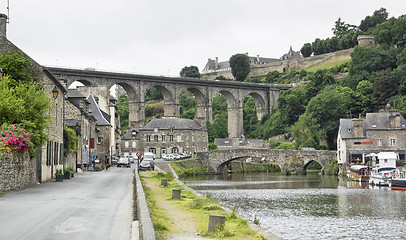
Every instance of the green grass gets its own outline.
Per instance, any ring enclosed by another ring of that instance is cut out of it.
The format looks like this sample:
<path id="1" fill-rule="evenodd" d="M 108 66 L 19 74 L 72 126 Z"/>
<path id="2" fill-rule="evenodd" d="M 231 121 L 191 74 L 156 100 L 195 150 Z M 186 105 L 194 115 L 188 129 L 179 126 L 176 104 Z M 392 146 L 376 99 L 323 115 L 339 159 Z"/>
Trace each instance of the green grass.
<path id="1" fill-rule="evenodd" d="M 341 65 L 351 60 L 348 59 L 347 60 L 343 60 L 332 62 L 328 62 L 312 66 L 304 69 L 305 70 L 308 72 L 316 72 L 317 70 L 321 70 L 333 68 Z"/>

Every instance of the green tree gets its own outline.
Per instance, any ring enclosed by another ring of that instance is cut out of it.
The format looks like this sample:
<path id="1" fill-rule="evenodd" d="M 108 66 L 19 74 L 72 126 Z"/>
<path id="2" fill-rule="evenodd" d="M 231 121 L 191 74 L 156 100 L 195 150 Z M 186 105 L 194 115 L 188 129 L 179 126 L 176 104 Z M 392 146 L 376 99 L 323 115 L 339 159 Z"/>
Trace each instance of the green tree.
<path id="1" fill-rule="evenodd" d="M 232 74 L 237 81 L 244 81 L 245 79 L 248 75 L 251 70 L 249 59 L 249 57 L 247 55 L 243 54 L 236 54 L 231 57 L 230 57 L 229 61 L 232 73 Z"/>
<path id="2" fill-rule="evenodd" d="M 44 130 L 49 126 L 50 117 L 48 114 L 51 101 L 47 96 L 43 89 L 41 84 L 35 82 L 21 81 L 17 81 L 6 75 L 0 82 L 0 126 L 5 123 L 12 124 L 17 124 L 24 128 L 27 131 L 31 133 L 32 141 L 35 146 L 43 145 L 48 140 L 48 136 Z"/>
<path id="3" fill-rule="evenodd" d="M 300 51 L 304 57 L 309 57 L 312 53 L 313 52 L 312 45 L 309 43 L 305 43 L 300 50 Z"/>
<path id="4" fill-rule="evenodd" d="M 157 88 L 153 87 L 152 88 L 148 90 L 147 95 L 146 93 L 145 101 L 159 100 L 163 100 L 163 96 L 159 90 Z"/>
<path id="5" fill-rule="evenodd" d="M 406 95 L 406 62 L 405 64 L 399 65 L 399 67 L 395 69 L 394 70 L 392 74 L 394 79 L 398 79 L 399 86 L 398 93 L 402 95 Z"/>
<path id="6" fill-rule="evenodd" d="M 322 40 L 318 38 L 317 37 L 313 43 L 312 42 L 312 47 L 314 55 L 319 55 L 324 53 L 323 44 Z"/>
<path id="7" fill-rule="evenodd" d="M 308 114 L 302 114 L 299 118 L 299 120 L 293 125 L 291 130 L 292 132 L 292 136 L 295 140 L 295 143 L 296 149 L 300 149 L 304 147 L 311 147 L 317 149 L 319 149 L 320 137 L 321 137 L 320 126 L 315 119 L 311 118 Z"/>
<path id="8" fill-rule="evenodd" d="M 196 108 L 197 103 L 195 98 L 193 94 L 190 92 L 188 91 L 183 94 L 182 95 L 180 101 L 180 116 L 181 118 L 192 119 L 196 116 L 197 109 Z"/>
<path id="9" fill-rule="evenodd" d="M 302 88 L 295 88 L 297 89 L 292 89 L 281 91 L 277 100 L 278 104 L 279 110 L 283 118 L 287 125 L 291 125 L 295 123 L 298 119 L 300 115 L 304 113 L 306 108 L 307 102 L 305 90 Z"/>
<path id="10" fill-rule="evenodd" d="M 244 133 L 246 137 L 254 138 L 255 136 L 254 132 L 257 128 L 258 120 L 256 109 L 255 101 L 253 97 L 250 96 L 245 99 L 243 106 L 243 123 Z"/>
<path id="11" fill-rule="evenodd" d="M 389 69 L 382 71 L 378 72 L 375 79 L 373 84 L 374 88 L 373 92 L 374 94 L 375 101 L 376 107 L 379 108 L 374 110 L 378 110 L 382 108 L 388 103 L 388 99 L 397 94 L 398 86 L 398 81 L 392 76 L 391 71 Z"/>
<path id="12" fill-rule="evenodd" d="M 8 51 L 8 52 L 1 54 L 0 55 L 0 65 L 5 75 L 7 75 L 11 76 L 10 83 L 14 85 L 17 84 L 13 81 L 26 81 L 32 79 L 32 77 L 30 73 L 30 61 L 23 56 L 21 52 Z"/>
<path id="13" fill-rule="evenodd" d="M 325 88 L 316 96 L 312 98 L 307 106 L 305 113 L 311 118 L 315 119 L 317 124 L 319 124 L 321 129 L 324 131 L 329 149 L 335 149 L 336 147 L 335 141 L 336 141 L 339 124 L 340 117 L 348 117 L 350 107 L 352 103 L 352 94 L 353 92 L 350 88 L 332 85 Z"/>
<path id="14" fill-rule="evenodd" d="M 65 125 L 63 133 L 64 145 L 64 150 L 65 148 L 64 154 L 66 157 L 68 153 L 73 153 L 77 152 L 77 148 L 78 138 L 76 135 L 76 134 L 75 130 L 72 129 Z"/>
<path id="15" fill-rule="evenodd" d="M 359 27 L 360 30 L 365 33 L 369 33 L 371 29 L 375 27 L 377 25 L 386 21 L 388 17 L 388 14 L 385 8 L 381 8 L 381 9 L 374 11 L 374 12 L 372 16 L 368 16 L 363 19 L 360 24 Z"/>
<path id="16" fill-rule="evenodd" d="M 199 67 L 195 66 L 192 65 L 188 67 L 186 66 L 181 70 L 180 75 L 181 77 L 185 77 L 200 78 L 200 73 L 198 68 Z"/>
<path id="17" fill-rule="evenodd" d="M 125 132 L 129 125 L 129 110 L 128 99 L 127 95 L 121 95 L 118 100 L 116 104 L 117 108 L 117 111 L 120 117 L 120 126 L 123 133 Z"/>

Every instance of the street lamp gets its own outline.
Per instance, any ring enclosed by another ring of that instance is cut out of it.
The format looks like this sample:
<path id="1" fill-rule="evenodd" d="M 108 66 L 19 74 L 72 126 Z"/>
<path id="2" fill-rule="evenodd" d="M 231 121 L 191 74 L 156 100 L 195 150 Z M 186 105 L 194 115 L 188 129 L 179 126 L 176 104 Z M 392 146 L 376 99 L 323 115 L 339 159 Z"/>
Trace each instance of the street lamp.
<path id="1" fill-rule="evenodd" d="M 58 96 L 59 91 L 58 90 L 56 87 L 56 85 L 52 91 L 53 97 L 55 100 Z"/>
<path id="2" fill-rule="evenodd" d="M 1 67 L 0 68 L 0 80 L 2 80 L 3 74 L 4 73 Z"/>

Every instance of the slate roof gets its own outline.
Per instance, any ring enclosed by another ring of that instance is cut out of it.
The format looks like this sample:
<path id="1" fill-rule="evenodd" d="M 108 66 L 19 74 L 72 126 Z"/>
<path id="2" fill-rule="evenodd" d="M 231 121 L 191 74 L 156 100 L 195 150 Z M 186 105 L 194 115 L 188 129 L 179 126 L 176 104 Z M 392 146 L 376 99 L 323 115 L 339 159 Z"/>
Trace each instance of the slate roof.
<path id="1" fill-rule="evenodd" d="M 96 120 L 96 125 L 99 126 L 110 126 L 110 124 L 108 120 L 104 117 L 93 96 L 92 93 L 90 93 L 88 98 L 87 99 L 90 104 L 90 108 L 92 111 L 92 113 Z"/>
<path id="2" fill-rule="evenodd" d="M 86 98 L 79 90 L 75 89 L 68 89 L 67 92 L 66 96 L 69 98 Z"/>
<path id="3" fill-rule="evenodd" d="M 366 130 L 375 129 L 389 129 L 389 116 L 399 116 L 400 118 L 400 128 L 398 129 L 402 129 L 406 130 L 406 121 L 403 117 L 399 112 L 394 112 L 382 111 L 378 113 L 367 113 L 365 119 L 362 119 L 363 123 L 363 127 L 364 131 L 363 136 L 366 136 Z M 345 139 L 348 138 L 355 138 L 353 135 L 352 127 L 352 123 L 353 119 L 340 119 L 340 132 L 341 138 Z"/>
<path id="4" fill-rule="evenodd" d="M 171 118 L 156 118 L 151 120 L 148 124 L 141 128 L 139 129 L 142 130 L 153 130 L 156 128 L 161 129 L 163 130 L 172 128 L 175 130 L 206 130 L 196 121 L 191 119 Z"/>
<path id="5" fill-rule="evenodd" d="M 122 137 L 122 139 L 136 139 L 140 138 L 137 136 L 139 136 L 138 132 L 139 134 L 139 129 L 137 128 L 128 128 L 125 133 Z M 132 133 L 134 132 L 137 133 L 133 135 Z"/>

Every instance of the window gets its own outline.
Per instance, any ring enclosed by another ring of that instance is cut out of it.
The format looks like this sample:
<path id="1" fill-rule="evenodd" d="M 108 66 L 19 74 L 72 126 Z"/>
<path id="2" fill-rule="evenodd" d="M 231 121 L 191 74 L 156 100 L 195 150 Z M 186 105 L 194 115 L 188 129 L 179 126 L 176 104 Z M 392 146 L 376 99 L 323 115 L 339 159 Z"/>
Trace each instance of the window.
<path id="1" fill-rule="evenodd" d="M 136 148 L 136 141 L 132 141 L 132 148 Z"/>
<path id="2" fill-rule="evenodd" d="M 132 131 L 131 135 L 132 133 L 132 138 L 135 138 L 137 133 L 135 130 L 133 131 Z"/>
<path id="3" fill-rule="evenodd" d="M 181 135 L 177 135 L 177 142 L 182 142 L 182 138 Z"/>
<path id="4" fill-rule="evenodd" d="M 166 148 L 164 146 L 161 150 L 162 154 L 163 157 L 166 153 Z"/>
<path id="5" fill-rule="evenodd" d="M 173 127 L 171 127 L 170 129 L 169 127 L 169 132 L 171 132 L 172 134 L 173 130 Z"/>
<path id="6" fill-rule="evenodd" d="M 154 135 L 154 143 L 158 143 L 158 135 Z"/>
<path id="7" fill-rule="evenodd" d="M 173 136 L 174 135 L 169 135 L 169 142 L 173 142 L 173 138 L 174 140 Z"/>
<path id="8" fill-rule="evenodd" d="M 158 133 L 158 128 L 154 128 L 154 133 Z"/>
<path id="9" fill-rule="evenodd" d="M 97 139 L 97 143 L 100 144 L 102 143 L 102 137 L 98 137 Z"/>
<path id="10" fill-rule="evenodd" d="M 391 138 L 390 141 L 390 146 L 396 146 L 396 139 L 395 138 Z"/>
<path id="11" fill-rule="evenodd" d="M 382 140 L 383 139 L 379 138 L 377 140 L 377 146 L 382 146 Z"/>
<path id="12" fill-rule="evenodd" d="M 194 134 L 192 134 L 192 142 L 195 142 L 194 138 Z"/>
<path id="13" fill-rule="evenodd" d="M 125 148 L 129 148 L 129 142 L 127 141 L 125 141 Z"/>
<path id="14" fill-rule="evenodd" d="M 150 135 L 146 135 L 146 142 L 149 143 L 151 142 L 151 136 Z"/>
<path id="15" fill-rule="evenodd" d="M 172 153 L 178 153 L 179 151 L 177 147 L 173 147 L 175 148 L 172 148 Z"/>
<path id="16" fill-rule="evenodd" d="M 161 138 L 161 142 L 165 142 L 165 135 L 162 135 Z"/>

